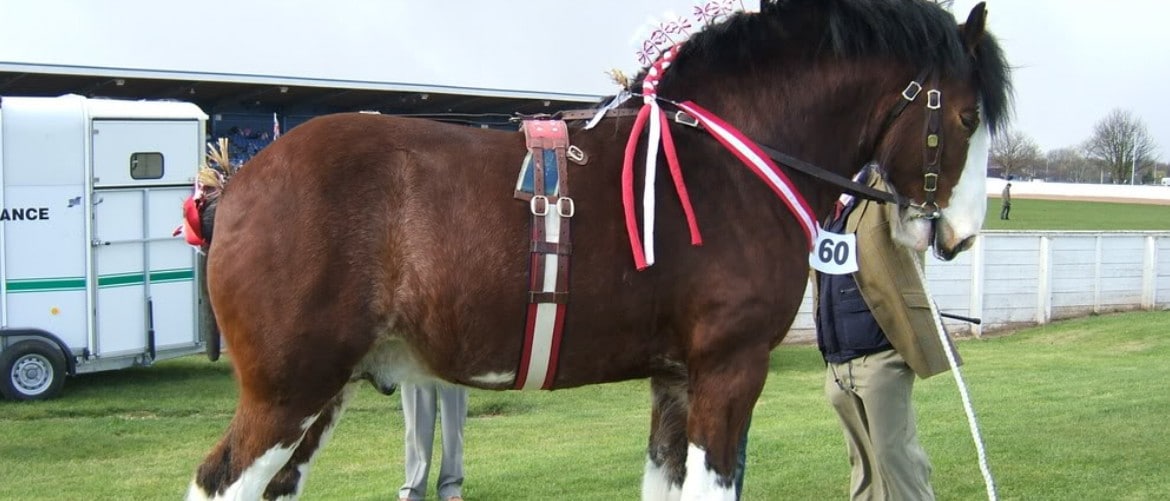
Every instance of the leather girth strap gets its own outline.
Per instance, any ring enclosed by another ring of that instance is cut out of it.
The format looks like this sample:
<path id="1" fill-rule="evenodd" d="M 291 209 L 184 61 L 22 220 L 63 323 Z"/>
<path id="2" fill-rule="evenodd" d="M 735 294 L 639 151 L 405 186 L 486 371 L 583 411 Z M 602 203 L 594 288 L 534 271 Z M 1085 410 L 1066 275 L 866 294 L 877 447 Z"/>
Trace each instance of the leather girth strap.
<path id="1" fill-rule="evenodd" d="M 530 284 L 523 346 L 514 389 L 551 389 L 554 380 L 569 294 L 569 275 L 571 250 L 570 223 L 576 209 L 568 187 L 566 154 L 569 146 L 567 128 L 563 120 L 535 119 L 523 121 L 522 129 L 526 135 L 526 146 L 531 156 L 532 194 L 517 189 L 515 197 L 527 201 L 531 213 Z M 556 172 L 556 179 L 549 179 L 546 168 Z M 556 162 L 555 169 L 547 165 L 549 161 Z"/>

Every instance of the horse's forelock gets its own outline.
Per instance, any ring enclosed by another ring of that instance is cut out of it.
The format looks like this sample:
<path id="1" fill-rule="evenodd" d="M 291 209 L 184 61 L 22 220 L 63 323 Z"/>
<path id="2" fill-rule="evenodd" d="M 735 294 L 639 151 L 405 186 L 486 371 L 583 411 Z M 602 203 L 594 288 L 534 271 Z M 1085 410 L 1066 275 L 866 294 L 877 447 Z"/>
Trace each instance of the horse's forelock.
<path id="1" fill-rule="evenodd" d="M 982 104 L 983 120 L 988 126 L 991 133 L 996 134 L 1009 121 L 1012 104 L 1012 84 L 1010 78 L 1010 68 L 996 38 L 989 33 L 985 33 L 976 48 L 974 64 L 974 68 Z"/>

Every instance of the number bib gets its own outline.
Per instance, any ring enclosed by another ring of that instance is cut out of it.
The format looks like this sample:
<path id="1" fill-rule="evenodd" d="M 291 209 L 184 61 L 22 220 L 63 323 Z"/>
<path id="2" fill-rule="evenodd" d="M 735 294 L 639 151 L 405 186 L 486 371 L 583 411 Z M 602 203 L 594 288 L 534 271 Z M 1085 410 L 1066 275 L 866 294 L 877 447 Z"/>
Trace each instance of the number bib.
<path id="1" fill-rule="evenodd" d="M 823 273 L 834 275 L 841 275 L 856 272 L 859 268 L 856 253 L 857 242 L 855 234 L 838 234 L 822 229 L 818 233 L 813 251 L 809 255 L 809 263 L 812 268 Z"/>

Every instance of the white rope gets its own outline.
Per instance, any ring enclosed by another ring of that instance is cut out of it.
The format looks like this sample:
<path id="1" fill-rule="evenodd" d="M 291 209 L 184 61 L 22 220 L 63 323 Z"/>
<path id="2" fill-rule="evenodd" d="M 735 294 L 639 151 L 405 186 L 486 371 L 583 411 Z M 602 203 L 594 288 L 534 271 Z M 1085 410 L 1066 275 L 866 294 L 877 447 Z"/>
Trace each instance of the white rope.
<path id="1" fill-rule="evenodd" d="M 982 437 L 966 385 L 961 374 L 957 359 L 947 335 L 937 308 L 933 301 L 928 301 L 937 330 L 959 391 L 979 460 L 979 467 L 984 480 L 989 501 L 997 501 L 997 495 L 994 481 L 988 463 L 987 455 Z M 913 253 L 915 268 L 927 297 L 933 297 L 928 290 L 926 277 L 923 272 L 924 268 L 919 260 L 917 253 Z"/>

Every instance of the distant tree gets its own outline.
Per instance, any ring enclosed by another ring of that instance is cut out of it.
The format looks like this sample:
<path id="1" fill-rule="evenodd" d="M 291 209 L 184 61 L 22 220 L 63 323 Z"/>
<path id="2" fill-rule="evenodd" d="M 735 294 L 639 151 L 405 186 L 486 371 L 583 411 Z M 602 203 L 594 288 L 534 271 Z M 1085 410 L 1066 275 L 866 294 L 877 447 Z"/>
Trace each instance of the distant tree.
<path id="1" fill-rule="evenodd" d="M 1045 178 L 1049 180 L 1079 183 L 1088 182 L 1096 182 L 1098 178 L 1098 169 L 1077 148 L 1067 147 L 1049 151 L 1046 156 Z"/>
<path id="2" fill-rule="evenodd" d="M 1019 175 L 1029 168 L 1033 168 L 1039 164 L 1042 157 L 1040 148 L 1031 137 L 1015 129 L 1011 129 L 997 134 L 993 139 L 990 150 L 991 161 L 1001 167 L 1001 177 L 1006 178 Z"/>
<path id="3" fill-rule="evenodd" d="M 1156 147 L 1148 132 L 1144 123 L 1127 110 L 1116 109 L 1095 125 L 1093 134 L 1083 147 L 1087 157 L 1100 163 L 1115 183 L 1130 182 L 1131 173 L 1141 174 L 1146 166 L 1152 166 L 1157 160 L 1154 155 Z"/>
<path id="4" fill-rule="evenodd" d="M 1170 177 L 1170 164 L 1163 162 L 1155 162 L 1150 166 L 1149 175 L 1150 182 L 1155 184 L 1160 183 L 1161 179 Z"/>

